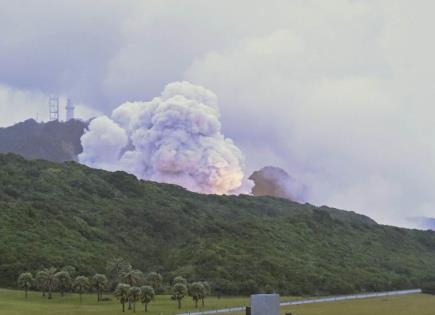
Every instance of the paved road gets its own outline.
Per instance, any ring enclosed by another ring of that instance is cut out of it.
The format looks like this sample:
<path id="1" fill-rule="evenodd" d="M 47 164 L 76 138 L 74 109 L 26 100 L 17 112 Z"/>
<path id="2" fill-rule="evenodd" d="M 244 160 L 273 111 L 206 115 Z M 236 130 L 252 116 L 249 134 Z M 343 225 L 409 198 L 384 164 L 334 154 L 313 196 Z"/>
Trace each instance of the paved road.
<path id="1" fill-rule="evenodd" d="M 405 295 L 422 293 L 421 289 L 414 289 L 412 290 L 393 291 L 385 292 L 370 293 L 350 295 L 329 297 L 296 301 L 292 301 L 284 302 L 280 303 L 281 306 L 286 306 L 308 304 L 340 301 L 358 299 L 362 299 L 380 297 Z M 229 308 L 217 310 L 211 310 L 199 312 L 181 313 L 177 315 L 196 315 L 219 314 L 228 313 L 241 312 L 245 311 L 245 307 L 235 307 L 233 308 Z"/>

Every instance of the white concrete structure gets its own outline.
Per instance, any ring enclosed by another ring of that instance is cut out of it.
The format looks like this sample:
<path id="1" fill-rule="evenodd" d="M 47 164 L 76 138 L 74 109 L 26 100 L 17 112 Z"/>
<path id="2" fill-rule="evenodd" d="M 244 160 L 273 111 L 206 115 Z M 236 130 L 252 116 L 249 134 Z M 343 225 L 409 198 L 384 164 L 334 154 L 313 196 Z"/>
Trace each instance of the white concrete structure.
<path id="1" fill-rule="evenodd" d="M 280 299 L 278 294 L 259 294 L 251 296 L 251 315 L 279 315 L 280 305 Z"/>

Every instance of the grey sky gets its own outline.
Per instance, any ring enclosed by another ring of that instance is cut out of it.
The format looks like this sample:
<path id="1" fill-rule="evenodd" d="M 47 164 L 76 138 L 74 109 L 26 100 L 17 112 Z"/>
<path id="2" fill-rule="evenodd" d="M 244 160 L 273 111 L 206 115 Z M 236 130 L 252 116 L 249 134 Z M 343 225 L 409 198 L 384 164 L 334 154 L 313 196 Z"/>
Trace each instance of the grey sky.
<path id="1" fill-rule="evenodd" d="M 431 15 L 435 8 L 433 1 L 386 1 L 356 0 L 304 1 L 300 0 L 242 1 L 213 0 L 105 1 L 12 1 L 0 0 L 0 125 L 7 125 L 44 111 L 46 95 L 53 93 L 71 97 L 84 106 L 107 113 L 122 102 L 129 100 L 148 100 L 158 95 L 167 83 L 184 79 L 203 86 L 215 92 L 219 98 L 224 134 L 234 140 L 246 155 L 247 173 L 269 164 L 283 167 L 309 187 L 311 202 L 350 209 L 367 214 L 383 223 L 406 224 L 404 217 L 420 215 L 435 215 L 435 186 L 434 99 L 433 78 L 435 74 L 435 45 L 430 36 L 435 24 Z"/>

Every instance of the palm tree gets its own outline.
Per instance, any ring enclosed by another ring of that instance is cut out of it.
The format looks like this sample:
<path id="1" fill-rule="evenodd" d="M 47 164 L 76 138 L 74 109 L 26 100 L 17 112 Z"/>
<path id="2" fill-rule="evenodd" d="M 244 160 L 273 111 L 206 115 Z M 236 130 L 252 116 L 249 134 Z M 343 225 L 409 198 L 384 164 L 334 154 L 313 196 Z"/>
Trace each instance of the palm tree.
<path id="1" fill-rule="evenodd" d="M 134 286 L 140 284 L 144 282 L 144 276 L 141 270 L 134 269 L 130 266 L 131 267 L 121 270 L 120 275 L 120 279 L 131 286 Z"/>
<path id="2" fill-rule="evenodd" d="M 123 270 L 131 269 L 131 264 L 123 258 L 119 257 L 115 257 L 110 260 L 109 261 L 106 266 L 106 271 L 108 276 L 111 281 L 111 285 L 118 284 L 120 280 L 120 275 Z"/>
<path id="3" fill-rule="evenodd" d="M 125 283 L 129 284 L 131 287 L 136 286 L 142 284 L 144 280 L 144 276 L 141 270 L 133 269 L 130 265 L 127 269 L 121 270 L 120 277 L 121 280 Z M 131 301 L 129 301 L 129 304 L 128 309 L 131 310 Z"/>
<path id="4" fill-rule="evenodd" d="M 187 281 L 184 277 L 180 276 L 178 276 L 174 278 L 173 281 L 174 284 L 180 283 L 186 285 L 187 285 Z"/>
<path id="5" fill-rule="evenodd" d="M 35 276 L 35 281 L 36 285 L 42 292 L 42 296 L 45 297 L 46 295 L 45 293 L 47 288 L 46 286 L 47 272 L 43 270 L 39 271 L 38 271 Z"/>
<path id="6" fill-rule="evenodd" d="M 145 312 L 149 311 L 148 310 L 148 304 L 153 300 L 155 296 L 155 292 L 153 287 L 151 286 L 143 286 L 140 289 L 141 291 L 140 295 L 141 303 L 143 303 L 145 308 Z"/>
<path id="7" fill-rule="evenodd" d="M 80 302 L 82 302 L 82 294 L 88 290 L 90 285 L 89 285 L 90 283 L 88 278 L 84 276 L 79 276 L 75 278 L 73 285 L 74 290 L 78 293 L 79 293 L 80 298 Z"/>
<path id="8" fill-rule="evenodd" d="M 97 294 L 97 301 L 101 301 L 103 292 L 103 290 L 107 288 L 108 284 L 108 280 L 106 276 L 103 274 L 95 274 L 92 278 L 92 283 L 95 288 L 96 288 Z"/>
<path id="9" fill-rule="evenodd" d="M 25 297 L 27 300 L 28 295 L 28 291 L 31 287 L 33 283 L 34 279 L 32 274 L 30 272 L 26 272 L 21 274 L 20 274 L 17 281 L 19 287 L 24 288 L 25 293 Z"/>
<path id="10" fill-rule="evenodd" d="M 202 283 L 204 287 L 204 292 L 202 296 L 201 295 L 202 305 L 204 308 L 205 304 L 205 298 L 211 294 L 211 288 L 209 283 L 205 281 L 203 282 Z"/>
<path id="11" fill-rule="evenodd" d="M 63 297 L 65 292 L 71 285 L 71 278 L 70 274 L 66 271 L 60 271 L 55 274 L 55 275 L 57 279 L 61 295 Z"/>
<path id="12" fill-rule="evenodd" d="M 160 288 L 162 284 L 163 278 L 159 273 L 155 272 L 152 272 L 148 274 L 146 280 L 147 284 L 153 287 L 154 291 L 157 292 Z"/>
<path id="13" fill-rule="evenodd" d="M 127 302 L 128 298 L 128 292 L 130 288 L 130 285 L 122 283 L 119 283 L 117 286 L 115 291 L 114 292 L 114 296 L 119 300 L 122 305 L 122 311 L 125 312 L 125 303 Z"/>
<path id="14" fill-rule="evenodd" d="M 195 303 L 195 307 L 197 308 L 198 306 L 198 302 L 205 294 L 205 289 L 204 285 L 200 282 L 195 282 L 191 284 L 189 288 L 189 295 L 191 296 Z"/>
<path id="15" fill-rule="evenodd" d="M 45 286 L 48 291 L 48 299 L 52 299 L 52 292 L 56 287 L 57 283 L 56 270 L 57 272 L 56 268 L 52 267 L 51 268 L 45 269 L 44 270 L 45 274 L 46 272 L 45 285 Z"/>
<path id="16" fill-rule="evenodd" d="M 187 293 L 188 292 L 187 287 L 184 283 L 175 283 L 172 289 L 173 292 L 172 299 L 177 300 L 179 310 L 181 307 L 181 301 L 185 296 Z"/>
<path id="17" fill-rule="evenodd" d="M 130 287 L 128 291 L 128 297 L 129 301 L 133 306 L 133 312 L 135 312 L 135 306 L 137 301 L 139 301 L 141 295 L 141 291 L 139 287 Z"/>

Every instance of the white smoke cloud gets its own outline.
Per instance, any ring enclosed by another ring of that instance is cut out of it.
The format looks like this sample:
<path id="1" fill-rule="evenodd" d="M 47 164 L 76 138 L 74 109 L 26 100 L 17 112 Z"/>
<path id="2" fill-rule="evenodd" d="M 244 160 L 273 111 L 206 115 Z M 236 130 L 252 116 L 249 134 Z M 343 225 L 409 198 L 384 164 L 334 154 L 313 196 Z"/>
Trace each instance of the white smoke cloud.
<path id="1" fill-rule="evenodd" d="M 252 194 L 255 196 L 272 196 L 289 199 L 293 201 L 302 202 L 306 202 L 307 187 L 291 176 L 284 170 L 280 168 L 268 166 L 254 172 L 249 178 L 256 184 L 252 188 Z"/>
<path id="2" fill-rule="evenodd" d="M 287 170 L 310 188 L 307 200 L 312 203 L 357 211 L 369 215 L 380 223 L 410 226 L 406 219 L 410 213 L 434 217 L 435 201 L 432 189 L 435 185 L 434 164 L 435 145 L 433 140 L 434 126 L 434 90 L 430 87 L 435 70 L 433 59 L 435 45 L 424 36 L 434 23 L 430 16 L 434 6 L 434 2 L 424 1 L 412 6 L 408 1 L 347 1 L 333 1 L 291 2 L 292 9 L 286 10 L 280 5 L 282 15 L 287 19 L 281 25 L 236 42 L 232 46 L 214 50 L 196 59 L 185 73 L 185 79 L 208 87 L 219 95 L 226 134 L 232 135 L 248 158 L 247 170 L 259 169 L 265 165 L 275 165 Z M 238 120 L 243 115 L 243 129 Z"/>
<path id="3" fill-rule="evenodd" d="M 428 0 L 414 2 L 406 0 L 323 0 L 303 1 L 271 0 L 267 2 L 254 0 L 180 0 L 116 1 L 112 0 L 14 1 L 0 0 L 0 82 L 20 90 L 40 90 L 46 94 L 68 95 L 78 102 L 89 104 L 107 114 L 117 105 L 131 99 L 150 99 L 161 91 L 167 82 L 183 79 L 210 88 L 218 95 L 224 134 L 230 136 L 249 158 L 246 162 L 247 174 L 268 164 L 279 166 L 310 187 L 308 201 L 320 205 L 325 204 L 364 213 L 383 223 L 408 224 L 397 220 L 411 216 L 435 216 L 435 199 L 432 189 L 435 185 L 434 99 L 433 78 L 435 74 L 435 42 L 428 39 L 428 34 L 435 26 L 433 15 L 435 2 Z M 40 111 L 46 113 L 45 96 L 41 100 L 41 110 L 28 106 L 27 114 L 21 111 L 26 103 L 16 96 L 12 106 L 0 106 L 0 124 L 11 123 Z M 126 114 L 125 121 L 116 121 L 120 126 L 131 121 Z M 132 105 L 125 111 L 132 111 L 136 105 Z"/>
<path id="4" fill-rule="evenodd" d="M 87 132 L 82 137 L 83 152 L 79 157 L 80 162 L 90 166 L 110 170 L 123 170 L 134 174 L 140 178 L 154 181 L 177 184 L 195 192 L 225 194 L 242 186 L 243 174 L 243 155 L 230 139 L 224 137 L 221 131 L 220 115 L 215 94 L 205 88 L 185 82 L 176 82 L 167 85 L 161 95 L 148 102 L 128 102 L 121 105 L 113 111 L 111 118 L 100 117 L 92 121 Z"/>
<path id="5" fill-rule="evenodd" d="M 128 143 L 128 137 L 127 132 L 105 115 L 92 120 L 89 126 L 90 132 L 86 132 L 81 138 L 81 142 L 84 149 L 80 156 L 80 161 L 85 161 L 87 165 L 112 170 L 116 170 L 116 165 L 121 153 L 121 151 Z"/>

